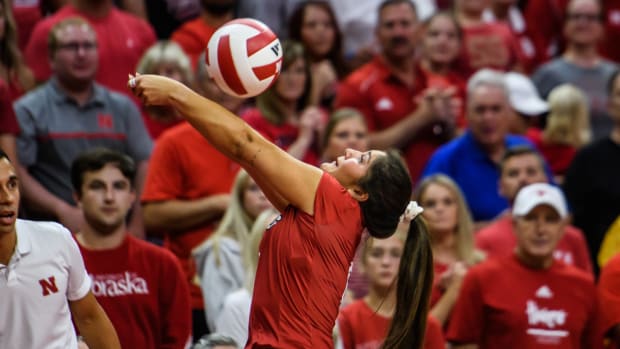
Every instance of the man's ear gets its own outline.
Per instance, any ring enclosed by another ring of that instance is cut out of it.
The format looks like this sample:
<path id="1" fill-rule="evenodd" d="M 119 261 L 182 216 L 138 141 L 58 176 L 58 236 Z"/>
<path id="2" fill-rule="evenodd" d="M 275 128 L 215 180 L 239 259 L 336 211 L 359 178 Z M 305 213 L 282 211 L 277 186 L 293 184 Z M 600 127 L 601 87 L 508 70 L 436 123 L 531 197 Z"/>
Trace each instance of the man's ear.
<path id="1" fill-rule="evenodd" d="M 354 186 L 354 187 L 348 189 L 349 194 L 356 200 L 360 202 L 365 202 L 368 198 L 368 193 L 363 190 L 358 186 Z"/>

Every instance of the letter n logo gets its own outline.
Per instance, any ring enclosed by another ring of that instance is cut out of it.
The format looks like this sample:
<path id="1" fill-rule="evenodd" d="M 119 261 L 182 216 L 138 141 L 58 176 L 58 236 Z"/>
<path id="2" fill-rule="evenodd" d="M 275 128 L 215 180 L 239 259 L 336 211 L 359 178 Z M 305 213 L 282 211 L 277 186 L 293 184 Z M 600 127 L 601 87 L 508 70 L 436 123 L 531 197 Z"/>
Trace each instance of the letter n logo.
<path id="1" fill-rule="evenodd" d="M 47 296 L 51 293 L 57 293 L 58 291 L 57 285 L 56 285 L 54 276 L 51 276 L 46 279 L 40 279 L 39 282 L 42 288 L 42 292 L 43 296 Z"/>

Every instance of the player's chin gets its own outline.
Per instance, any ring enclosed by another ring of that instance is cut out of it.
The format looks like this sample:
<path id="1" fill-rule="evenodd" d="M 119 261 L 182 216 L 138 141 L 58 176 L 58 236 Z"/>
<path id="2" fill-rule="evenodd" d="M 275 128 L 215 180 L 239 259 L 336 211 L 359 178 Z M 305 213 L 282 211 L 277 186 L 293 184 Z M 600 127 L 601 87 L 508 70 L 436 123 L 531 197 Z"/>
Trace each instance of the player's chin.
<path id="1" fill-rule="evenodd" d="M 336 169 L 336 165 L 335 162 L 323 162 L 325 163 L 321 163 L 319 167 L 324 171 L 327 172 L 331 172 Z"/>

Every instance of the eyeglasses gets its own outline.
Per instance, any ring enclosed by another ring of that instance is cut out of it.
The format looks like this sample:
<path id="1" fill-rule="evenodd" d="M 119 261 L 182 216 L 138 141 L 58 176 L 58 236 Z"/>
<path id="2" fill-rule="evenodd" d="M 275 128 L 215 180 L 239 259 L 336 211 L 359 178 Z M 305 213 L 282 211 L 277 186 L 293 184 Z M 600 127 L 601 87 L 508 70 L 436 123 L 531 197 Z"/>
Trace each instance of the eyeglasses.
<path id="1" fill-rule="evenodd" d="M 601 16 L 598 14 L 577 13 L 568 13 L 567 16 L 567 20 L 572 21 L 576 21 L 583 20 L 589 22 L 597 22 L 601 20 Z"/>
<path id="2" fill-rule="evenodd" d="M 59 50 L 63 50 L 70 51 L 76 53 L 81 49 L 85 51 L 92 51 L 96 49 L 98 45 L 94 42 L 81 42 L 83 43 L 75 42 L 68 42 L 70 43 L 63 44 L 59 44 L 58 47 Z"/>

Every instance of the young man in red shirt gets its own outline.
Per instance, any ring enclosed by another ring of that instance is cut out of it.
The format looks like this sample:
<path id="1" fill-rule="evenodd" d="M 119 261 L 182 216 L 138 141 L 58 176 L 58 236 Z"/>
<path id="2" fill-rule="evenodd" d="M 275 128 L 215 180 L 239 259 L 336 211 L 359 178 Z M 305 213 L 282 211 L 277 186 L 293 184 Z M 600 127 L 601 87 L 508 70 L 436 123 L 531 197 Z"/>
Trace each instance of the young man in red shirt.
<path id="1" fill-rule="evenodd" d="M 123 348 L 187 348 L 191 334 L 191 323 L 189 291 L 179 264 L 173 254 L 162 248 L 135 238 L 127 233 L 126 216 L 136 198 L 134 179 L 136 168 L 134 162 L 126 155 L 106 149 L 100 148 L 82 154 L 72 164 L 71 177 L 75 190 L 76 201 L 83 212 L 85 223 L 83 229 L 75 235 L 92 280 L 92 291 L 116 328 Z"/>
<path id="2" fill-rule="evenodd" d="M 503 258 L 491 259 L 470 269 L 465 277 L 458 300 L 454 308 L 447 334 L 448 340 L 453 343 L 455 349 L 489 348 L 583 348 L 593 349 L 602 347 L 602 339 L 596 325 L 597 315 L 596 291 L 591 275 L 554 259 L 553 255 L 567 222 L 567 209 L 562 193 L 557 187 L 544 183 L 535 183 L 527 186 L 520 190 L 515 200 L 512 211 L 517 244 L 514 254 Z"/>

